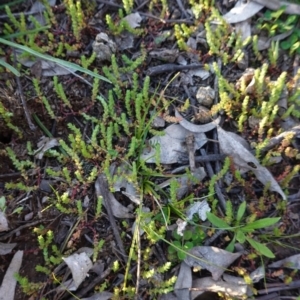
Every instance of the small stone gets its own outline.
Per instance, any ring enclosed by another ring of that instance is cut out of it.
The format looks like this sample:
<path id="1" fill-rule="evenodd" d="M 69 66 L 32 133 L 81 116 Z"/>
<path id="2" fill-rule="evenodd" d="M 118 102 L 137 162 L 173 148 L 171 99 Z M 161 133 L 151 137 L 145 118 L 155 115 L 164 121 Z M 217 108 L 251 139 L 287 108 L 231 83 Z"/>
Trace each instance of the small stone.
<path id="1" fill-rule="evenodd" d="M 261 120 L 260 118 L 257 118 L 253 116 L 250 116 L 248 119 L 248 124 L 251 129 L 259 128 L 258 127 Z"/>
<path id="2" fill-rule="evenodd" d="M 203 105 L 210 108 L 212 106 L 215 96 L 215 91 L 209 86 L 205 87 L 199 87 L 198 92 L 197 90 L 196 98 L 199 104 Z"/>
<path id="3" fill-rule="evenodd" d="M 151 125 L 152 125 L 153 128 L 161 128 L 165 127 L 165 120 L 161 117 L 157 116 L 153 121 Z"/>
<path id="4" fill-rule="evenodd" d="M 102 32 L 97 35 L 95 41 L 94 41 L 92 46 L 93 48 L 93 50 L 96 54 L 98 60 L 103 61 L 110 61 L 111 59 L 112 53 L 113 55 L 116 51 L 117 47 L 115 42 L 109 38 L 107 34 Z"/>

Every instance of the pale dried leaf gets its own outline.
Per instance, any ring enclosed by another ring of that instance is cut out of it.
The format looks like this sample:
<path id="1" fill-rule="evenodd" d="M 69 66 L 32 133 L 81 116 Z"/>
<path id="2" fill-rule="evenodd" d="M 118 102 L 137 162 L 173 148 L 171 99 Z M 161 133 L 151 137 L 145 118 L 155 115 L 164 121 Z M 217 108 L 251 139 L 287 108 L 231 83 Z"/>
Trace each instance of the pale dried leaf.
<path id="1" fill-rule="evenodd" d="M 140 26 L 140 22 L 142 21 L 142 18 L 138 12 L 134 13 L 132 13 L 123 18 L 123 20 L 126 20 L 131 28 L 133 28 L 133 29 Z"/>
<path id="2" fill-rule="evenodd" d="M 129 213 L 129 209 L 119 203 L 112 193 L 108 191 L 107 193 L 107 197 L 106 201 L 104 201 L 103 200 L 103 205 L 106 206 L 106 202 L 107 201 L 109 204 L 112 210 L 113 215 L 118 218 L 131 218 L 135 217 L 133 215 Z M 105 194 L 106 196 L 106 193 L 101 185 L 99 180 L 97 179 L 95 183 L 95 188 L 97 196 L 98 198 L 99 196 L 104 197 Z M 99 176 L 103 176 L 105 175 L 101 175 Z"/>
<path id="3" fill-rule="evenodd" d="M 231 297 L 237 297 L 239 298 L 247 296 L 247 285 L 237 285 L 228 283 L 221 280 L 219 280 L 215 281 L 213 278 L 209 277 L 204 277 L 206 278 L 197 279 L 193 280 L 192 287 L 193 289 L 191 295 L 191 299 L 196 299 L 204 291 L 208 291 L 216 293 L 223 293 Z"/>
<path id="4" fill-rule="evenodd" d="M 5 255 L 11 253 L 12 249 L 18 244 L 16 243 L 0 243 L 0 255 Z"/>
<path id="5" fill-rule="evenodd" d="M 283 268 L 281 267 L 292 269 L 300 269 L 300 254 L 296 254 L 296 255 L 291 256 L 281 260 L 275 262 L 267 266 L 270 268 Z"/>
<path id="6" fill-rule="evenodd" d="M 34 154 L 37 159 L 42 159 L 46 151 L 50 149 L 59 145 L 58 140 L 54 138 L 50 138 L 43 136 L 39 141 L 37 145 L 38 147 L 38 149 L 34 151 Z"/>
<path id="7" fill-rule="evenodd" d="M 243 170 L 252 171 L 255 175 L 259 181 L 265 185 L 269 185 L 269 189 L 276 192 L 280 194 L 285 201 L 286 197 L 279 185 L 275 180 L 272 175 L 265 167 L 261 166 L 258 160 L 236 139 L 234 137 L 232 134 L 229 134 L 220 127 L 218 125 L 217 132 L 218 130 L 218 135 L 220 150 L 225 154 L 232 157 L 234 164 L 239 168 Z"/>
<path id="8" fill-rule="evenodd" d="M 92 262 L 89 257 L 84 251 L 83 253 L 77 254 L 78 253 L 73 254 L 68 257 L 63 259 L 66 263 L 70 269 L 71 271 L 74 283 L 75 289 L 76 290 L 86 277 L 88 272 L 92 267 L 93 266 Z M 67 286 L 65 283 L 63 285 Z"/>
<path id="9" fill-rule="evenodd" d="M 265 278 L 265 267 L 263 266 L 259 267 L 257 269 L 250 273 L 250 277 L 253 283 L 257 283 L 258 282 L 262 279 Z"/>
<path id="10" fill-rule="evenodd" d="M 8 223 L 5 213 L 4 214 L 1 210 L 0 212 L 0 232 L 5 231 L 7 231 L 9 229 L 8 224 Z"/>
<path id="11" fill-rule="evenodd" d="M 260 4 L 251 1 L 249 2 L 244 2 L 240 0 L 236 3 L 235 7 L 231 9 L 228 13 L 227 13 L 222 17 L 229 23 L 236 23 L 244 21 L 250 18 L 258 13 L 264 6 Z"/>
<path id="12" fill-rule="evenodd" d="M 205 221 L 207 218 L 206 213 L 211 211 L 211 207 L 210 209 L 208 202 L 207 204 L 207 200 L 202 200 L 204 201 L 195 201 L 192 205 L 187 208 L 186 212 L 187 220 L 192 220 L 194 214 L 198 214 L 199 218 L 203 221 Z"/>
<path id="13" fill-rule="evenodd" d="M 113 293 L 108 292 L 104 291 L 104 292 L 94 294 L 93 296 L 86 298 L 81 298 L 81 300 L 108 300 L 112 298 L 113 298 Z"/>
<path id="14" fill-rule="evenodd" d="M 168 164 L 177 163 L 182 155 L 187 154 L 187 150 L 184 144 L 187 135 L 191 134 L 191 132 L 187 130 L 180 125 L 176 124 L 172 124 L 164 130 L 165 135 L 161 136 L 156 136 L 152 137 L 149 141 L 150 145 L 154 146 L 149 149 L 145 149 L 140 157 L 148 163 L 155 163 L 155 151 L 154 144 L 160 144 L 160 163 L 164 164 Z M 195 138 L 195 151 L 203 146 L 207 141 L 206 136 L 202 133 L 194 134 Z"/>
<path id="15" fill-rule="evenodd" d="M 140 204 L 140 197 L 135 187 L 132 182 L 130 182 L 126 179 L 129 178 L 132 174 L 132 170 L 127 167 L 129 166 L 123 163 L 117 169 L 114 165 L 110 170 L 110 174 L 113 176 L 116 175 L 118 179 L 114 182 L 113 187 L 114 191 L 120 191 L 132 201 L 137 204 Z"/>
<path id="16" fill-rule="evenodd" d="M 174 291 L 177 297 L 177 299 L 190 299 L 190 289 L 192 286 L 192 272 L 190 266 L 189 266 L 183 261 L 180 266 L 180 270 L 175 284 Z"/>
<path id="17" fill-rule="evenodd" d="M 227 267 L 234 261 L 239 257 L 240 257 L 242 253 L 232 253 L 216 247 L 204 246 L 198 246 L 194 247 L 187 252 L 192 255 L 187 255 L 184 261 L 191 267 L 200 267 L 207 270 L 211 272 L 214 280 L 218 280 L 222 275 Z"/>
<path id="18" fill-rule="evenodd" d="M 0 300 L 14 300 L 15 296 L 15 289 L 17 281 L 16 281 L 15 277 L 15 273 L 18 273 L 20 269 L 22 263 L 23 255 L 23 251 L 17 251 L 14 256 L 7 270 L 1 285 L 0 290 Z"/>
<path id="19" fill-rule="evenodd" d="M 45 7 L 43 3 L 39 1 L 35 1 L 31 7 L 30 12 L 33 13 L 42 13 L 45 9 Z M 47 1 L 49 5 L 50 6 L 54 6 L 56 4 L 56 0 L 47 0 Z"/>

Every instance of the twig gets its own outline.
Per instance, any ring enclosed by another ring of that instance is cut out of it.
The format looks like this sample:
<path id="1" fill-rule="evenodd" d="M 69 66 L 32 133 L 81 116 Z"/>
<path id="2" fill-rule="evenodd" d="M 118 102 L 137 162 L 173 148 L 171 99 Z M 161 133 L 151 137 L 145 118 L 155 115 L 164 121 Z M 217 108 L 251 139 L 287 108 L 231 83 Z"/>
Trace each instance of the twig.
<path id="1" fill-rule="evenodd" d="M 13 230 L 12 230 L 6 234 L 5 234 L 1 236 L 0 237 L 0 241 L 1 241 L 5 240 L 13 235 L 13 234 L 18 232 L 24 229 L 29 227 L 34 226 L 40 223 L 45 222 L 45 220 L 38 220 L 36 221 L 35 221 L 31 223 L 20 226 L 17 228 Z"/>
<path id="2" fill-rule="evenodd" d="M 219 161 L 223 161 L 226 157 L 226 155 L 222 154 L 209 154 L 207 155 L 195 156 L 195 161 L 198 162 L 207 162 L 214 161 L 212 162 Z M 184 164 L 188 162 L 188 158 L 183 157 L 185 158 L 180 158 L 179 163 Z"/>
<path id="3" fill-rule="evenodd" d="M 222 210 L 225 211 L 226 209 L 226 201 L 224 197 L 218 184 L 217 182 L 215 185 L 215 187 L 216 193 L 218 197 Z M 214 173 L 210 162 L 207 162 L 205 163 L 208 174 L 211 179 L 214 175 Z M 204 149 L 200 149 L 201 154 L 205 156 L 206 155 L 206 151 Z"/>
<path id="4" fill-rule="evenodd" d="M 190 134 L 186 136 L 186 143 L 189 156 L 190 171 L 193 173 L 194 172 L 196 168 L 195 163 L 195 153 L 194 155 L 195 149 L 195 136 L 192 134 Z"/>
<path id="5" fill-rule="evenodd" d="M 205 246 L 209 246 L 210 245 L 220 236 L 225 232 L 227 231 L 225 230 L 219 230 L 214 234 L 213 235 L 213 236 L 206 240 L 204 244 Z"/>
<path id="6" fill-rule="evenodd" d="M 108 183 L 104 175 L 102 174 L 103 175 L 99 175 L 97 180 L 99 184 L 99 188 L 101 189 L 101 195 L 103 196 L 103 200 L 105 203 L 105 207 L 107 211 L 110 223 L 112 227 L 113 233 L 117 244 L 122 255 L 122 258 L 126 264 L 127 260 L 127 259 L 125 251 L 121 237 L 119 233 L 115 219 L 113 215 L 112 209 L 109 202 L 109 190 Z"/>
<path id="7" fill-rule="evenodd" d="M 285 137 L 291 134 L 295 134 L 293 135 L 298 136 L 300 135 L 300 125 L 296 126 L 287 131 L 283 132 L 277 136 L 270 139 L 267 145 L 260 150 L 264 152 L 265 152 L 270 150 L 280 143 Z"/>
<path id="8" fill-rule="evenodd" d="M 267 294 L 273 292 L 281 291 L 286 290 L 298 289 L 300 286 L 300 280 L 299 280 L 292 282 L 289 284 L 288 285 L 283 283 L 278 284 L 276 287 L 271 287 L 270 284 L 267 284 L 266 288 L 261 290 L 257 290 L 257 293 L 260 294 Z"/>
<path id="9" fill-rule="evenodd" d="M 33 131 L 35 131 L 37 129 L 35 125 L 32 122 L 30 114 L 28 110 L 27 103 L 24 97 L 22 86 L 20 81 L 19 77 L 16 77 L 16 80 L 19 92 L 20 97 L 23 107 L 26 119 L 30 129 Z M 14 59 L 16 62 L 16 52 L 14 49 Z M 14 61 L 14 65 L 15 67 L 15 63 Z"/>
<path id="10" fill-rule="evenodd" d="M 186 65 L 168 64 L 162 64 L 164 65 L 160 65 L 148 68 L 146 71 L 146 75 L 150 76 L 154 76 L 163 73 L 168 72 L 168 73 L 177 71 L 188 70 L 194 69 L 203 68 L 203 64 L 195 65 L 197 64 Z"/>
<path id="11" fill-rule="evenodd" d="M 188 19 L 189 17 L 181 1 L 182 0 L 176 0 L 178 6 L 180 10 L 184 16 L 184 17 Z"/>

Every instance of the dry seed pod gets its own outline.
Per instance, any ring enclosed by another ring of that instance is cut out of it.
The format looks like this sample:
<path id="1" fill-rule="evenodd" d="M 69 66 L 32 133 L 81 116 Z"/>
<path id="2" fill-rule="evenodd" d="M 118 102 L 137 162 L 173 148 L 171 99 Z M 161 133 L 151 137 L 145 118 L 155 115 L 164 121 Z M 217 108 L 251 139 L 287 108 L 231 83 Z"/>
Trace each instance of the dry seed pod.
<path id="1" fill-rule="evenodd" d="M 212 119 L 211 115 L 212 117 L 211 111 L 207 108 L 203 106 L 199 106 L 199 109 L 197 113 L 195 114 L 193 122 L 194 121 L 201 123 L 207 123 L 211 121 Z"/>

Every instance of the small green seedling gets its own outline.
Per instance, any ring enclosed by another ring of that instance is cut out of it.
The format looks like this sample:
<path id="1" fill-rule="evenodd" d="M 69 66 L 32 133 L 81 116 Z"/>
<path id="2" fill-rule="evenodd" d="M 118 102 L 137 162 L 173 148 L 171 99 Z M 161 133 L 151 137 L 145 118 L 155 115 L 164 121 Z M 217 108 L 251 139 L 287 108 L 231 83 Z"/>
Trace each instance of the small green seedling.
<path id="1" fill-rule="evenodd" d="M 246 201 L 240 204 L 237 212 L 236 219 L 233 226 L 232 226 L 213 214 L 209 212 L 207 214 L 207 218 L 212 224 L 218 228 L 234 232 L 234 236 L 232 240 L 226 248 L 227 251 L 233 252 L 235 242 L 237 241 L 242 244 L 246 242 L 246 241 L 260 254 L 270 258 L 274 258 L 275 256 L 271 250 L 265 245 L 257 241 L 251 237 L 253 232 L 258 229 L 265 228 L 272 225 L 276 223 L 280 220 L 280 217 L 276 218 L 265 218 L 258 220 L 252 222 L 252 223 L 245 225 L 241 224 L 241 221 L 245 213 L 246 209 Z"/>
<path id="2" fill-rule="evenodd" d="M 186 252 L 192 248 L 196 246 L 197 246 L 201 245 L 205 237 L 205 233 L 199 228 L 194 227 L 196 228 L 192 229 L 188 229 L 184 231 L 183 236 L 179 235 L 175 230 L 172 235 L 174 239 L 172 243 L 173 244 L 168 247 L 168 252 L 171 257 L 175 256 L 177 253 L 177 258 L 180 260 L 184 260 L 186 257 Z M 181 248 L 184 251 L 180 251 Z"/>

